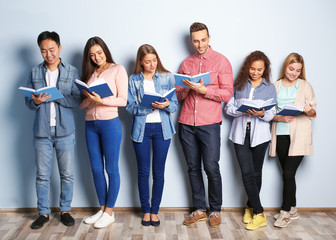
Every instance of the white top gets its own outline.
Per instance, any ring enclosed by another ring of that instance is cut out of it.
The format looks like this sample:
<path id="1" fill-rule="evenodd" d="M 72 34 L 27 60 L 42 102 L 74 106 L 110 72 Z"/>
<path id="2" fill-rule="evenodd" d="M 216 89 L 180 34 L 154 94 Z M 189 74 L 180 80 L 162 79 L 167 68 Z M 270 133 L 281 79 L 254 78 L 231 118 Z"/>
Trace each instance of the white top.
<path id="1" fill-rule="evenodd" d="M 56 85 L 59 73 L 59 69 L 58 68 L 54 71 L 50 71 L 48 68 L 46 75 L 46 80 L 47 86 L 51 86 L 56 87 Z M 50 103 L 50 126 L 56 126 L 56 113 L 55 104 L 52 100 Z"/>
<path id="2" fill-rule="evenodd" d="M 249 100 L 253 100 L 253 95 L 255 88 L 251 88 L 249 95 L 249 99 L 248 97 Z M 251 122 L 251 116 L 248 116 L 248 118 L 247 122 Z"/>
<path id="3" fill-rule="evenodd" d="M 161 120 L 160 113 L 158 109 L 155 109 L 152 113 L 148 114 L 146 118 L 146 123 L 156 123 L 161 122 Z M 144 79 L 144 91 L 150 93 L 156 93 L 154 85 L 154 81 L 152 80 L 150 80 Z"/>

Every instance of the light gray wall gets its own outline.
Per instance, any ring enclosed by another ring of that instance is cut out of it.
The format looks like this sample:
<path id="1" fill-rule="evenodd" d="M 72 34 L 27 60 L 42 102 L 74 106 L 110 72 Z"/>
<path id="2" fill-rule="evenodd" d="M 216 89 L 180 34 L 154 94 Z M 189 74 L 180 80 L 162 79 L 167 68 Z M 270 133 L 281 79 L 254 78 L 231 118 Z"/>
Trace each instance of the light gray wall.
<path id="1" fill-rule="evenodd" d="M 265 51 L 272 63 L 273 82 L 278 77 L 282 62 L 289 53 L 295 51 L 303 55 L 306 61 L 307 79 L 312 85 L 317 96 L 318 116 L 313 122 L 315 155 L 305 158 L 297 173 L 298 197 L 298 207 L 336 207 L 336 194 L 334 184 L 336 164 L 334 151 L 336 146 L 331 137 L 336 135 L 334 124 L 336 116 L 333 106 L 336 86 L 334 76 L 336 50 L 335 46 L 336 40 L 336 2 L 332 0 L 286 0 L 282 1 L 268 0 L 242 1 L 215 0 L 205 1 L 196 0 L 190 1 L 156 1 L 152 0 L 136 1 L 109 1 L 105 0 L 89 1 L 66 1 L 62 0 L 50 2 L 39 0 L 27 1 L 6 1 L 0 8 L 0 64 L 1 68 L 0 121 L 0 209 L 36 207 L 34 154 L 32 146 L 32 126 L 34 113 L 25 107 L 23 95 L 17 91 L 18 86 L 25 85 L 26 75 L 32 66 L 42 61 L 36 42 L 37 35 L 44 30 L 53 30 L 60 34 L 63 47 L 61 58 L 80 69 L 83 49 L 88 38 L 96 35 L 102 37 L 108 45 L 116 62 L 125 66 L 130 75 L 133 70 L 137 48 L 144 43 L 152 44 L 157 50 L 166 68 L 173 72 L 177 71 L 182 61 L 193 52 L 188 40 L 188 30 L 191 22 L 198 21 L 207 23 L 212 37 L 210 42 L 213 49 L 224 54 L 231 62 L 235 77 L 245 56 L 255 50 Z M 174 136 L 167 159 L 165 188 L 161 207 L 184 207 L 191 206 L 190 188 L 184 159 L 177 136 Z M 223 115 L 220 165 L 223 179 L 223 207 L 243 207 L 246 199 L 237 162 L 233 150 L 232 143 L 228 141 L 228 136 L 231 120 Z M 84 112 L 76 110 L 77 135 L 76 158 L 74 162 L 75 174 L 74 207 L 98 206 L 85 143 L 84 122 Z M 123 127 L 123 140 L 121 148 L 120 161 L 121 188 L 116 206 L 121 207 L 139 206 L 136 178 L 136 162 L 130 138 L 131 119 L 123 107 L 119 112 Z M 266 157 L 264 166 L 261 199 L 264 207 L 279 207 L 281 202 L 281 177 L 276 159 Z M 58 206 L 59 187 L 57 166 L 55 163 L 52 176 L 51 206 Z M 176 122 L 178 113 L 172 115 Z"/>

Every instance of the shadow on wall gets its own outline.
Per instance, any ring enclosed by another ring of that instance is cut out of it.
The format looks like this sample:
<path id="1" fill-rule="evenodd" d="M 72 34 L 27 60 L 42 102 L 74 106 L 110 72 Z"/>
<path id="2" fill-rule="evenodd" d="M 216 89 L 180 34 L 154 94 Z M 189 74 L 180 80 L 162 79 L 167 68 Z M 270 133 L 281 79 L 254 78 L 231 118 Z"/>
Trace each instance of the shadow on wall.
<path id="1" fill-rule="evenodd" d="M 79 196 L 83 196 L 85 200 L 80 202 L 87 207 L 98 207 L 99 205 L 92 174 L 89 155 L 87 150 L 85 134 L 85 110 L 75 109 L 74 111 L 76 131 L 76 145 L 75 147 L 76 157 L 74 161 L 74 172 L 75 176 L 74 183 L 74 197 Z M 76 51 L 73 55 L 69 63 L 75 67 L 79 70 L 79 74 L 81 77 L 82 55 L 82 51 Z M 78 190 L 82 194 L 75 194 Z"/>
<path id="2" fill-rule="evenodd" d="M 123 108 L 119 108 L 119 117 L 121 121 L 123 133 L 123 138 L 120 152 L 122 156 L 124 156 L 125 165 L 127 169 L 123 174 L 127 173 L 127 176 L 121 176 L 122 179 L 127 179 L 127 182 L 130 187 L 129 190 L 130 192 L 126 194 L 131 201 L 131 206 L 136 207 L 140 207 L 140 202 L 138 193 L 137 168 L 137 163 L 132 141 L 131 138 L 132 120 L 132 116 L 126 111 L 125 107 L 121 107 Z M 132 74 L 135 68 L 135 60 L 131 59 L 128 64 L 124 66 L 129 76 Z M 121 190 L 123 184 L 121 181 Z"/>
<path id="3" fill-rule="evenodd" d="M 15 156 L 12 160 L 16 171 L 12 173 L 12 177 L 17 179 L 18 185 L 17 193 L 19 191 L 21 200 L 18 202 L 16 207 L 31 207 L 37 205 L 34 199 L 35 193 L 35 175 L 36 175 L 33 144 L 33 130 L 32 132 L 33 125 L 34 113 L 28 109 L 25 105 L 24 95 L 16 89 L 21 86 L 26 86 L 27 76 L 32 66 L 37 63 L 32 62 L 36 48 L 29 45 L 20 47 L 14 58 L 22 61 L 16 63 L 18 64 L 17 69 L 22 71 L 21 72 L 18 79 L 16 79 L 15 89 L 12 90 L 14 94 L 10 94 L 12 98 L 8 107 L 7 111 L 13 125 L 17 132 L 12 134 L 16 134 L 15 142 L 15 146 L 20 146 L 18 151 L 15 151 L 14 156 Z"/>

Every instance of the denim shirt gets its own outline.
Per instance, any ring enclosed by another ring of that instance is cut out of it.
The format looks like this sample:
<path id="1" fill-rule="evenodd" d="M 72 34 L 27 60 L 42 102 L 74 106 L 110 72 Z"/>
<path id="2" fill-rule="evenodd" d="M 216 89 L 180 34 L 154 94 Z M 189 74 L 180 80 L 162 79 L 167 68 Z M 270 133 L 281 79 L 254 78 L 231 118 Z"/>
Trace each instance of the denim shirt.
<path id="1" fill-rule="evenodd" d="M 128 99 L 128 103 L 125 109 L 133 116 L 132 133 L 132 140 L 136 142 L 142 142 L 143 140 L 146 122 L 147 113 L 148 114 L 153 112 L 153 108 L 149 108 L 141 107 L 140 104 L 144 94 L 144 77 L 142 73 L 134 74 L 129 77 Z M 163 135 L 164 140 L 170 139 L 175 132 L 175 128 L 171 118 L 171 113 L 177 111 L 177 98 L 175 93 L 171 99 L 169 107 L 163 109 L 159 109 L 161 120 L 162 129 Z M 162 95 L 171 89 L 175 87 L 175 83 L 173 75 L 170 73 L 163 73 L 156 71 L 156 72 L 153 78 L 155 90 L 158 93 Z"/>
<path id="2" fill-rule="evenodd" d="M 249 79 L 243 90 L 239 91 L 235 90 L 233 96 L 225 107 L 225 110 L 227 114 L 234 117 L 231 128 L 229 138 L 231 141 L 237 144 L 243 145 L 245 139 L 247 122 L 250 116 L 242 114 L 242 112 L 237 111 L 238 107 L 242 104 L 244 98 L 248 100 L 252 85 Z M 250 136 L 251 142 L 251 147 L 254 147 L 271 139 L 270 128 L 270 122 L 273 118 L 276 112 L 274 106 L 272 109 L 265 111 L 264 117 L 257 116 L 253 116 L 250 118 L 251 126 Z M 271 83 L 267 83 L 264 78 L 262 82 L 254 91 L 252 99 L 258 103 L 273 98 L 272 103 L 276 103 L 276 91 L 274 85 Z"/>
<path id="3" fill-rule="evenodd" d="M 81 101 L 80 92 L 74 83 L 74 80 L 79 78 L 78 74 L 78 70 L 74 67 L 61 61 L 58 67 L 59 69 L 59 74 L 56 86 L 65 98 L 55 100 L 56 118 L 56 128 L 55 135 L 58 137 L 66 136 L 74 132 L 75 128 L 73 108 L 78 107 Z M 25 97 L 26 106 L 30 109 L 36 112 L 34 121 L 33 132 L 35 137 L 51 137 L 50 118 L 50 103 L 42 103 L 36 106 L 33 100 Z M 46 75 L 47 69 L 43 61 L 40 65 L 34 66 L 28 76 L 27 85 L 28 88 L 38 89 L 47 86 L 46 79 Z"/>

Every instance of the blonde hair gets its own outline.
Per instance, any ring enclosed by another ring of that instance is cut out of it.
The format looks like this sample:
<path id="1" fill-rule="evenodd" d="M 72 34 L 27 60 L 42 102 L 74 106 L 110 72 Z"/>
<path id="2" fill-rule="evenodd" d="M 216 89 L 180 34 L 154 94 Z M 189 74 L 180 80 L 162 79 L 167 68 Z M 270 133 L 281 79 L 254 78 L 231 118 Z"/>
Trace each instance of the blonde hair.
<path id="1" fill-rule="evenodd" d="M 305 69 L 304 60 L 302 56 L 300 54 L 296 53 L 290 53 L 286 58 L 283 63 L 280 75 L 281 76 L 277 79 L 279 80 L 284 78 L 285 76 L 286 69 L 288 66 L 289 65 L 293 63 L 301 63 L 302 65 L 301 73 L 300 74 L 299 78 L 305 80 L 306 80 Z"/>

